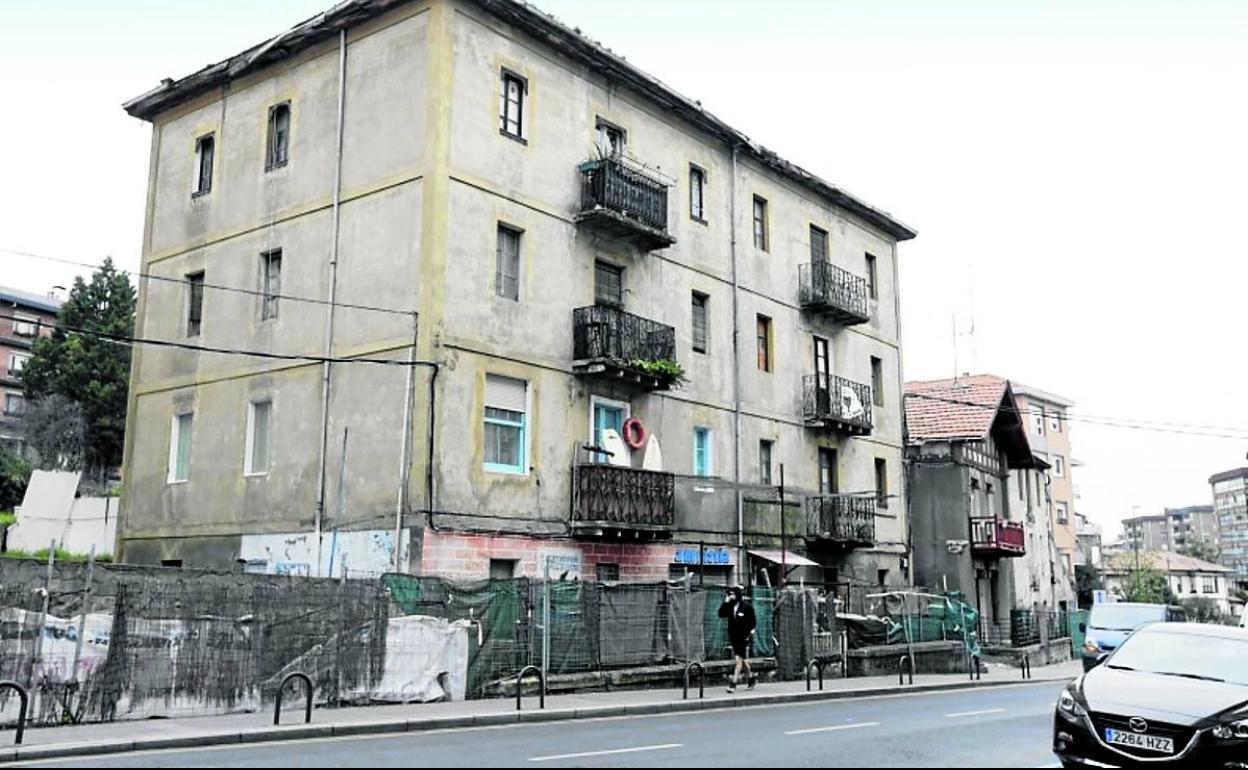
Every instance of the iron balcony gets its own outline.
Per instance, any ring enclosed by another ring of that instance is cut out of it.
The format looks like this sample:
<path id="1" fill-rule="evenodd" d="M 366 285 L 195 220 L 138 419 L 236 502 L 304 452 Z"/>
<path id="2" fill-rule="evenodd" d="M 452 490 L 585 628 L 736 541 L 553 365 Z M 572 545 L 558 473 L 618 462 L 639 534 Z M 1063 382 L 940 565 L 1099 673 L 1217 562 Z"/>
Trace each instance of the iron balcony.
<path id="1" fill-rule="evenodd" d="M 830 263 L 814 261 L 799 266 L 799 289 L 801 306 L 808 311 L 831 318 L 838 323 L 848 326 L 870 322 L 870 302 L 868 281 Z"/>
<path id="2" fill-rule="evenodd" d="M 631 242 L 646 251 L 651 251 L 671 247 L 677 240 L 668 233 L 668 212 L 667 187 L 663 182 L 639 165 L 630 163 L 619 155 L 584 162 L 579 167 L 582 183 L 581 211 L 576 218 L 577 223 Z"/>
<path id="3" fill-rule="evenodd" d="M 672 473 L 641 470 L 604 464 L 581 464 L 575 470 L 572 524 L 575 533 L 586 536 L 628 535 L 634 537 L 657 537 L 670 536 L 675 520 L 675 477 Z"/>
<path id="4" fill-rule="evenodd" d="M 574 309 L 573 326 L 574 348 L 574 370 L 579 374 L 631 386 L 643 391 L 666 390 L 676 383 L 676 376 L 670 369 L 676 362 L 676 341 L 674 328 L 606 305 L 596 305 Z"/>
<path id="5" fill-rule="evenodd" d="M 806 499 L 807 539 L 816 542 L 826 542 L 844 548 L 869 548 L 875 545 L 875 519 L 877 511 L 877 499 L 871 496 L 831 495 L 810 496 Z"/>
<path id="6" fill-rule="evenodd" d="M 873 428 L 873 396 L 871 387 L 838 376 L 826 374 L 816 374 L 803 377 L 803 413 L 807 426 L 828 429 L 852 435 L 869 435 Z"/>

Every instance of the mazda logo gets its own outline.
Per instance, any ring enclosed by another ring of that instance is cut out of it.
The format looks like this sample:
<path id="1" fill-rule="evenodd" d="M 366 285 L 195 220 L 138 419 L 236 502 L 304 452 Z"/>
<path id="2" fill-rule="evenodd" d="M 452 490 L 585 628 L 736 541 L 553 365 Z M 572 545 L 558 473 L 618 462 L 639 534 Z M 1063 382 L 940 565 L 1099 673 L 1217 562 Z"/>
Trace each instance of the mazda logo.
<path id="1" fill-rule="evenodd" d="M 1137 717 L 1129 719 L 1129 725 L 1132 730 L 1137 733 L 1145 733 L 1148 729 L 1148 723 L 1143 718 Z"/>

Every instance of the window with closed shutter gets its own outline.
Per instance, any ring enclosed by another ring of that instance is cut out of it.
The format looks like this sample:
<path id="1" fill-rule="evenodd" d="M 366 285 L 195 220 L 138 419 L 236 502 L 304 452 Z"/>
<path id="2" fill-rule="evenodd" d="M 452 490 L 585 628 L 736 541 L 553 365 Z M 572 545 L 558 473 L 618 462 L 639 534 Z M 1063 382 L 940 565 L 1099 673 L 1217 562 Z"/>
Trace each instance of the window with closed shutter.
<path id="1" fill-rule="evenodd" d="M 488 374 L 486 382 L 484 425 L 484 462 L 486 470 L 504 473 L 523 474 L 527 473 L 526 445 L 527 413 L 527 385 L 526 381 Z"/>
<path id="2" fill-rule="evenodd" d="M 500 224 L 497 235 L 496 266 L 496 294 L 501 297 L 515 301 L 519 300 L 519 280 L 520 264 L 521 232 Z"/>
<path id="3" fill-rule="evenodd" d="M 706 353 L 708 349 L 708 322 L 707 311 L 708 299 L 706 295 L 695 292 L 692 295 L 692 346 L 695 353 Z"/>
<path id="4" fill-rule="evenodd" d="M 623 307 L 623 292 L 622 281 L 623 269 L 609 263 L 598 261 L 595 266 L 595 304 L 616 307 Z"/>

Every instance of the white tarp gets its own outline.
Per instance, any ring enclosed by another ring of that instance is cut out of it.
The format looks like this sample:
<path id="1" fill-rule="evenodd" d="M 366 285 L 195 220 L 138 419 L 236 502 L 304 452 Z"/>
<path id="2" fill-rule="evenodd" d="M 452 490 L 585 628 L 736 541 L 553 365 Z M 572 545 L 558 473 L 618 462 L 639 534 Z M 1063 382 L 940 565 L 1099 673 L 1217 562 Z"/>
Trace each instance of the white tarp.
<path id="1" fill-rule="evenodd" d="M 431 702 L 441 700 L 463 701 L 466 696 L 469 651 L 468 624 L 464 622 L 449 623 L 443 619 L 424 616 L 404 616 L 390 619 L 388 623 L 385 665 L 381 679 L 367 694 L 372 701 L 391 703 Z M 350 693 L 357 696 L 364 693 Z"/>
<path id="2" fill-rule="evenodd" d="M 32 551 L 48 548 L 51 542 L 72 553 L 87 554 L 94 547 L 97 555 L 112 553 L 116 539 L 119 499 L 104 497 L 76 497 L 81 475 L 76 472 L 38 470 L 33 473 L 17 515 L 16 523 L 9 528 L 7 542 L 8 548 Z"/>

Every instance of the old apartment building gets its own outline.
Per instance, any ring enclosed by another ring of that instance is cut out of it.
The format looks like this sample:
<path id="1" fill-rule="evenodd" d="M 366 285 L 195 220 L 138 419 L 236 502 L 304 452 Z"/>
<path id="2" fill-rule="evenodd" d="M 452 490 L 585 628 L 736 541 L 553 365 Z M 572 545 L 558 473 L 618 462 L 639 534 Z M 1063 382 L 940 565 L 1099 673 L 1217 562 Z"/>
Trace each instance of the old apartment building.
<path id="1" fill-rule="evenodd" d="M 41 336 L 49 335 L 54 328 L 61 301 L 52 296 L 42 296 L 19 290 L 0 286 L 0 444 L 21 455 L 29 454 L 21 419 L 27 407 L 20 372 L 30 358 L 34 342 Z"/>
<path id="2" fill-rule="evenodd" d="M 984 375 L 945 380 L 906 383 L 909 483 L 916 583 L 937 590 L 960 590 L 978 607 L 986 627 L 1009 623 L 1011 610 L 1054 611 L 1075 608 L 1074 585 L 1059 553 L 1052 514 L 1051 466 L 1034 452 L 1011 383 L 1000 377 Z"/>
<path id="3" fill-rule="evenodd" d="M 1231 578 L 1241 590 L 1248 589 L 1248 468 L 1240 468 L 1215 474 L 1210 479 L 1214 503 L 1214 510 L 1218 520 L 1221 563 L 1232 570 Z"/>
<path id="4" fill-rule="evenodd" d="M 908 579 L 896 245 L 916 234 L 897 220 L 778 157 L 613 53 L 526 4 L 509 0 L 354 0 L 217 65 L 133 99 L 125 108 L 154 126 L 143 269 L 171 280 L 141 283 L 137 327 L 143 336 L 182 341 L 185 349 L 140 349 L 134 356 L 120 553 L 129 561 L 327 574 L 398 569 L 463 578 L 540 574 L 605 579 L 652 579 L 692 570 L 712 580 L 807 580 L 894 586 Z"/>
<path id="5" fill-rule="evenodd" d="M 1074 459 L 1072 453 L 1070 422 L 1065 418 L 1074 402 L 1066 398 L 1013 381 L 1017 407 L 1027 426 L 1029 440 L 1035 453 L 1048 464 L 1049 491 L 1054 538 L 1064 573 L 1073 577 L 1078 549 L 1075 484 L 1073 478 Z"/>

